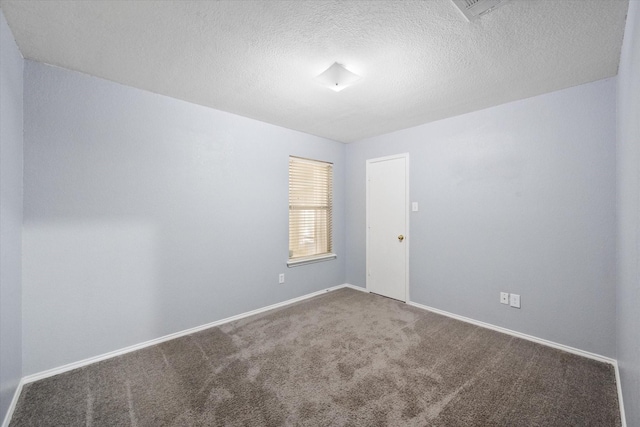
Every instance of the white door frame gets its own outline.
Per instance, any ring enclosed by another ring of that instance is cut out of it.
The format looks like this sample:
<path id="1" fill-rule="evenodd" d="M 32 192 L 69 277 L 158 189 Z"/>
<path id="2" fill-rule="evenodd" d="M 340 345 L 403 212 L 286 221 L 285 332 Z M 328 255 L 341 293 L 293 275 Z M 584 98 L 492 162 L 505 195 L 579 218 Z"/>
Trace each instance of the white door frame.
<path id="1" fill-rule="evenodd" d="M 409 228 L 410 226 L 410 193 L 409 189 L 410 175 L 409 153 L 402 153 L 393 155 L 370 159 L 366 160 L 366 199 L 365 203 L 366 217 L 366 252 L 365 256 L 366 262 L 366 291 L 371 292 L 369 285 L 369 246 L 370 242 L 369 233 L 369 193 L 370 189 L 369 180 L 369 170 L 370 164 L 383 161 L 405 158 L 405 188 L 406 192 L 405 201 L 405 223 L 406 227 L 405 234 L 405 298 L 405 302 L 410 302 L 409 291 L 410 287 L 409 266 L 410 244 L 411 236 Z"/>

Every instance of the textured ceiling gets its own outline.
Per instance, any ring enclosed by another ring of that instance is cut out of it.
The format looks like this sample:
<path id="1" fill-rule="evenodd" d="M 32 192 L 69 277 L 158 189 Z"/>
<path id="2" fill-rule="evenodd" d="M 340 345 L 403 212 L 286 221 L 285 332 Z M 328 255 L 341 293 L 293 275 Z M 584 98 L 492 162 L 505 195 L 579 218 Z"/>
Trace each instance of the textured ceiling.
<path id="1" fill-rule="evenodd" d="M 476 21 L 468 22 L 450 0 L 392 1 L 5 1 L 0 4 L 24 57 L 78 71 L 147 90 L 343 142 L 352 141 L 616 75 L 618 65 L 628 0 L 514 0 Z M 362 77 L 355 85 L 337 93 L 318 84 L 313 78 L 337 61 Z"/>

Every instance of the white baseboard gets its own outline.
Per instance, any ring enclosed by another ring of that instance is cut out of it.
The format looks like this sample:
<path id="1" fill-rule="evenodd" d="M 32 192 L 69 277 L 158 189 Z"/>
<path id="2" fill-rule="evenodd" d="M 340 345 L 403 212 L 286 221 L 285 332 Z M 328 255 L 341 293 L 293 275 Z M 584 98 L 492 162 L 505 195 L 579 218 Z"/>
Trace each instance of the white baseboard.
<path id="1" fill-rule="evenodd" d="M 56 375 L 94 363 L 158 344 L 167 341 L 254 315 L 285 306 L 317 296 L 325 293 L 343 288 L 348 288 L 363 292 L 370 293 L 364 288 L 345 283 L 268 306 L 195 327 L 103 354 L 23 377 L 20 381 L 16 390 L 10 406 L 1 427 L 8 427 L 24 384 L 30 383 L 35 381 Z M 554 342 L 462 316 L 410 301 L 406 304 L 422 309 L 446 316 L 482 327 L 511 335 L 520 338 L 558 349 L 581 356 L 607 363 L 614 365 L 621 415 L 622 427 L 626 427 L 626 424 L 618 364 L 614 359 Z"/>
<path id="2" fill-rule="evenodd" d="M 572 347 L 505 328 L 488 323 L 469 318 L 414 302 L 410 301 L 406 304 L 419 308 L 482 327 L 493 330 L 530 341 L 591 359 L 610 364 L 614 367 L 621 418 L 622 427 L 626 427 L 626 421 L 624 409 L 619 369 L 617 360 L 594 353 Z"/>
<path id="3" fill-rule="evenodd" d="M 519 332 L 455 314 L 414 302 L 408 300 L 407 304 L 422 309 L 482 327 L 511 335 L 520 338 L 565 351 L 584 357 L 610 364 L 614 367 L 618 398 L 621 417 L 621 427 L 627 427 L 623 401 L 620 374 L 617 360 L 594 353 L 575 348 Z M 359 287 L 349 284 L 345 284 L 342 286 L 369 293 L 365 288 Z"/>
<path id="4" fill-rule="evenodd" d="M 177 338 L 244 318 L 288 305 L 314 297 L 325 293 L 343 288 L 349 288 L 369 293 L 366 289 L 346 283 L 308 294 L 278 303 L 213 322 L 164 336 L 117 350 L 71 363 L 34 374 L 23 377 L 20 381 L 1 427 L 7 427 L 15 409 L 19 397 L 22 390 L 23 385 L 66 372 L 104 360 L 115 357 L 151 346 L 173 339 Z"/>
<path id="5" fill-rule="evenodd" d="M 619 367 L 617 361 L 614 364 L 617 388 L 618 398 L 621 416 L 621 427 L 627 427 L 626 419 L 623 401 L 623 397 Z"/>
<path id="6" fill-rule="evenodd" d="M 514 336 L 575 354 L 580 356 L 610 364 L 614 367 L 622 427 L 627 427 L 624 408 L 620 374 L 617 360 L 597 354 L 568 346 L 533 336 L 469 318 L 417 303 L 410 301 L 406 304 L 419 308 L 479 326 Z M 370 292 L 364 288 L 345 283 L 342 287 L 346 287 L 368 293 Z"/>
<path id="7" fill-rule="evenodd" d="M 346 287 L 357 288 L 347 284 L 342 284 L 281 302 L 216 321 L 167 335 L 117 350 L 92 357 L 37 373 L 26 376 L 21 380 L 26 384 L 56 375 L 85 366 L 107 359 L 115 357 L 151 346 L 190 334 L 214 327 L 285 306 L 317 296 L 332 291 Z"/>
<path id="8" fill-rule="evenodd" d="M 19 382 L 17 387 L 15 391 L 11 402 L 5 415 L 5 417 L 2 423 L 2 427 L 8 427 L 12 416 L 16 406 L 24 384 L 24 377 Z"/>
<path id="9" fill-rule="evenodd" d="M 346 283 L 340 286 L 343 287 L 350 288 L 352 289 L 367 293 L 369 293 L 370 292 L 366 289 L 362 287 L 357 286 L 350 284 Z"/>
<path id="10" fill-rule="evenodd" d="M 562 350 L 571 353 L 591 359 L 614 365 L 616 364 L 616 360 L 611 358 L 594 353 L 575 348 L 569 346 L 533 336 L 484 322 L 462 316 L 442 310 L 438 309 L 414 302 L 410 301 L 408 304 L 416 307 L 462 321 L 510 335 L 547 346 Z"/>

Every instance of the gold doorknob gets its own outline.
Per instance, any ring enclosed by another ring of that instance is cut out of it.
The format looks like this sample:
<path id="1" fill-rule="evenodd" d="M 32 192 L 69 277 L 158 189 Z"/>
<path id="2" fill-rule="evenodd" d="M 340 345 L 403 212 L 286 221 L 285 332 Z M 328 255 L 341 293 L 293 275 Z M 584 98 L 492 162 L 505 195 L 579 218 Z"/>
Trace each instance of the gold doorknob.
<path id="1" fill-rule="evenodd" d="M 401 243 L 404 239 L 404 236 L 403 235 L 399 235 L 398 238 L 398 239 Z"/>

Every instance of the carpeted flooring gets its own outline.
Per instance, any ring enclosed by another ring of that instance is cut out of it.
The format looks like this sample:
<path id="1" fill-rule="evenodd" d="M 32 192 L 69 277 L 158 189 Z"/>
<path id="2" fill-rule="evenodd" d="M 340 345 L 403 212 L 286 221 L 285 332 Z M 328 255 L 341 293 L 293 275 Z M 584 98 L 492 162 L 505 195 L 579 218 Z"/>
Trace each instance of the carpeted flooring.
<path id="1" fill-rule="evenodd" d="M 343 288 L 300 303 L 213 328 L 25 385 L 9 426 L 451 426 L 620 426 L 614 370 L 611 366 L 411 307 L 390 299 Z"/>

